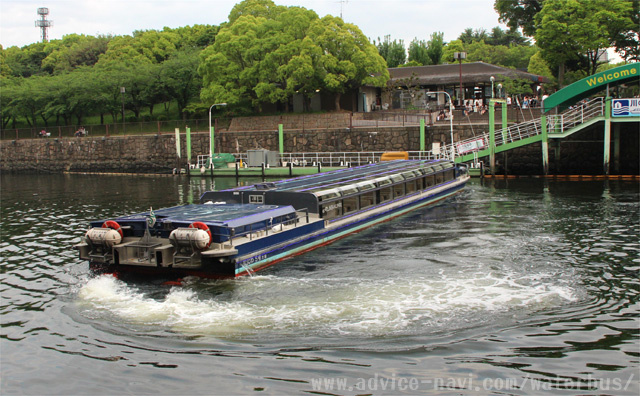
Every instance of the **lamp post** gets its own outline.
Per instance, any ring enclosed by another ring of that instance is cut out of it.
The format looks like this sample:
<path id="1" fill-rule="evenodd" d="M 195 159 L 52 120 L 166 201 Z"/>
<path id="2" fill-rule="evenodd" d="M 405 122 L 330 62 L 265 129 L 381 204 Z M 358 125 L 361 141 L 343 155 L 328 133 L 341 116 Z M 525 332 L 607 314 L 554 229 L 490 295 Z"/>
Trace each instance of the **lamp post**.
<path id="1" fill-rule="evenodd" d="M 459 60 L 459 71 L 460 87 L 459 102 L 459 106 L 462 107 L 463 88 L 462 85 L 462 60 L 467 58 L 466 57 L 466 52 L 454 52 L 454 59 Z"/>
<path id="2" fill-rule="evenodd" d="M 215 103 L 217 104 L 212 104 L 209 109 L 209 123 L 210 145 L 210 166 L 214 165 L 213 164 L 212 162 L 214 149 L 214 130 L 212 129 L 211 122 L 212 117 L 211 116 L 211 112 L 213 107 L 220 106 L 227 106 L 227 103 Z"/>
<path id="3" fill-rule="evenodd" d="M 494 87 L 495 77 L 493 76 L 490 77 L 491 85 L 491 98 L 493 98 L 495 97 L 494 93 Z"/>
<path id="4" fill-rule="evenodd" d="M 449 107 L 450 113 L 449 117 L 450 125 L 450 135 L 452 150 L 452 161 L 455 157 L 455 149 L 453 137 L 453 108 L 452 101 L 451 97 L 448 92 L 444 91 L 430 91 L 426 94 L 438 94 L 438 93 L 447 95 L 447 96 L 449 100 Z"/>
<path id="5" fill-rule="evenodd" d="M 498 97 L 500 98 L 504 97 L 502 95 L 502 87 L 503 87 L 501 83 L 499 83 L 498 86 Z"/>

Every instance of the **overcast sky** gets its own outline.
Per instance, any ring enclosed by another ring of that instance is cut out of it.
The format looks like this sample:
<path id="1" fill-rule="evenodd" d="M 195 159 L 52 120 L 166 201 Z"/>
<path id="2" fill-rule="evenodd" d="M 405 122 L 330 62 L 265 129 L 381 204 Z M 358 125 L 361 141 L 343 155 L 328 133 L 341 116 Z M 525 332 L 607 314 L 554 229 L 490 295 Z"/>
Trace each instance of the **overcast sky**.
<path id="1" fill-rule="evenodd" d="M 40 29 L 35 26 L 38 7 L 49 7 L 49 20 L 53 21 L 53 26 L 48 31 L 49 39 L 61 39 L 64 35 L 75 33 L 95 36 L 100 34 L 129 35 L 135 30 L 161 29 L 166 26 L 173 28 L 198 24 L 218 25 L 228 20 L 229 12 L 238 1 L 234 0 L 37 0 L 0 0 L 0 43 L 5 48 L 12 46 L 23 46 L 40 41 Z M 506 27 L 498 23 L 498 16 L 493 7 L 494 0 L 347 0 L 274 0 L 277 5 L 298 6 L 313 10 L 321 17 L 329 14 L 340 17 L 341 11 L 344 21 L 356 24 L 369 39 L 383 38 L 387 33 L 393 39 L 404 39 L 406 47 L 414 37 L 427 40 L 433 32 L 442 31 L 446 42 L 456 39 L 465 28 L 484 28 L 488 31 L 495 26 Z"/>

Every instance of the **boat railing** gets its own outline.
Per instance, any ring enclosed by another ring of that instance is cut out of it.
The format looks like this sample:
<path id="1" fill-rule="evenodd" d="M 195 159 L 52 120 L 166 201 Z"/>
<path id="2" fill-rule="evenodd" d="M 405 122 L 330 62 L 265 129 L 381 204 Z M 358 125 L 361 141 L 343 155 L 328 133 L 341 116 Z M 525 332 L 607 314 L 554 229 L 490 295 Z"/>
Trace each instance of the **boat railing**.
<path id="1" fill-rule="evenodd" d="M 250 224 L 248 225 L 248 229 L 242 232 L 236 233 L 236 228 L 227 226 L 218 228 L 225 231 L 218 232 L 214 232 L 213 235 L 219 237 L 221 241 L 228 237 L 227 241 L 232 247 L 233 245 L 234 238 L 240 238 L 245 237 L 251 240 L 258 237 L 264 236 L 281 231 L 283 227 L 290 226 L 296 227 L 304 220 L 308 225 L 309 221 L 309 212 L 307 208 L 304 208 L 295 210 L 295 216 L 291 218 L 274 223 L 272 218 L 266 223 L 262 222 Z"/>

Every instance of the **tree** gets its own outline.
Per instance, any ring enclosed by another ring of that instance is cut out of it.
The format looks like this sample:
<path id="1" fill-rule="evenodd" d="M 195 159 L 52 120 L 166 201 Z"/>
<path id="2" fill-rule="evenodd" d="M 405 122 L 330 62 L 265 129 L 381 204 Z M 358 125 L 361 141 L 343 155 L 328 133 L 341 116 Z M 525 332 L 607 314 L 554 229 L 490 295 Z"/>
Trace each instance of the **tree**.
<path id="1" fill-rule="evenodd" d="M 545 0 L 495 0 L 494 9 L 499 13 L 499 22 L 506 22 L 507 26 L 509 26 L 511 31 L 514 31 L 521 27 L 525 36 L 533 37 L 536 31 L 536 24 L 534 21 L 535 16 L 541 11 Z"/>
<path id="2" fill-rule="evenodd" d="M 437 65 L 441 63 L 443 54 L 444 42 L 444 32 L 433 32 L 431 37 L 427 44 L 427 54 L 430 60 L 430 64 Z"/>
<path id="3" fill-rule="evenodd" d="M 408 58 L 409 62 L 415 63 L 419 66 L 432 64 L 431 60 L 428 54 L 427 43 L 425 40 L 419 40 L 416 38 L 413 39 L 409 45 L 408 52 Z"/>
<path id="4" fill-rule="evenodd" d="M 485 29 L 476 29 L 468 28 L 463 31 L 458 38 L 462 43 L 466 44 L 470 44 L 474 42 L 486 41 L 489 37 Z"/>
<path id="5" fill-rule="evenodd" d="M 241 17 L 250 15 L 256 17 L 262 17 L 268 19 L 276 18 L 274 17 L 282 11 L 285 7 L 276 5 L 272 0 L 244 0 L 233 7 L 228 17 L 230 25 L 234 23 Z"/>
<path id="6" fill-rule="evenodd" d="M 616 50 L 625 61 L 630 62 L 640 62 L 640 2 L 636 0 L 637 1 L 632 1 L 632 6 L 629 17 L 632 21 L 632 29 L 621 31 L 614 39 Z"/>
<path id="7" fill-rule="evenodd" d="M 543 76 L 547 78 L 549 82 L 544 84 L 546 92 L 551 92 L 557 88 L 557 82 L 552 72 L 547 63 L 542 57 L 540 52 L 538 51 L 530 58 L 529 63 L 527 70 L 528 72 L 536 75 Z"/>
<path id="8" fill-rule="evenodd" d="M 350 89 L 357 88 L 364 85 L 384 86 L 389 76 L 384 58 L 378 54 L 376 47 L 370 43 L 357 26 L 345 22 L 339 18 L 328 15 L 323 18 L 315 21 L 309 29 L 308 39 L 321 51 L 313 51 L 322 55 L 319 59 L 317 72 L 322 76 L 322 85 L 320 89 L 335 93 L 335 104 L 336 110 L 340 110 L 340 101 L 341 95 Z"/>
<path id="9" fill-rule="evenodd" d="M 374 44 L 377 48 L 378 52 L 385 60 L 389 68 L 397 67 L 405 63 L 407 59 L 406 53 L 403 40 L 395 40 L 391 41 L 390 35 L 386 35 L 384 38 L 384 42 L 379 39 L 377 45 L 374 39 Z"/>
<path id="10" fill-rule="evenodd" d="M 538 27 L 535 33 L 535 39 L 542 52 L 542 56 L 551 64 L 559 68 L 559 85 L 563 84 L 564 67 L 568 62 L 585 60 L 584 72 L 588 75 L 595 73 L 600 62 L 599 59 L 603 52 L 612 45 L 615 40 L 621 33 L 633 29 L 633 22 L 630 17 L 631 2 L 621 1 L 593 0 L 584 1 L 571 0 L 547 0 L 542 9 L 536 16 L 535 20 Z"/>
<path id="11" fill-rule="evenodd" d="M 159 94 L 165 94 L 165 101 L 172 99 L 176 101 L 178 106 L 178 110 L 182 113 L 184 120 L 186 117 L 186 108 L 193 99 L 198 97 L 202 86 L 202 80 L 197 71 L 199 62 L 196 50 L 190 49 L 178 52 L 166 61 L 161 64 L 159 69 L 160 77 L 159 82 L 163 83 Z"/>
<path id="12" fill-rule="evenodd" d="M 519 31 L 515 30 L 504 31 L 498 25 L 492 29 L 486 42 L 487 44 L 494 45 L 498 45 L 509 46 L 513 45 L 520 46 L 526 46 L 530 45 L 529 40 L 523 36 Z"/>

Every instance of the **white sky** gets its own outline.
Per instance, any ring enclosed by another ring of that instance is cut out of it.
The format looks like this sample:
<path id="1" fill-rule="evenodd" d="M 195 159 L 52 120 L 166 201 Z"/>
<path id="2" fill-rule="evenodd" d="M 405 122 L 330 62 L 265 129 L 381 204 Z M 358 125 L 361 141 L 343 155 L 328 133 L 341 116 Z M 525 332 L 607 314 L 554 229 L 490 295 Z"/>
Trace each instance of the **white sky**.
<path id="1" fill-rule="evenodd" d="M 48 30 L 49 39 L 61 39 L 64 35 L 75 33 L 95 36 L 100 34 L 129 35 L 135 30 L 161 29 L 166 26 L 173 28 L 198 24 L 218 25 L 228 20 L 229 12 L 238 0 L 39 0 L 0 0 L 0 44 L 5 48 L 26 45 L 40 41 L 40 29 L 35 26 L 38 7 L 49 7 L 48 19 L 54 23 Z M 321 17 L 328 14 L 339 16 L 342 10 L 343 19 L 358 26 L 370 40 L 390 34 L 392 39 L 403 39 L 406 47 L 413 38 L 428 40 L 433 32 L 444 32 L 445 43 L 456 39 L 465 28 L 483 28 L 489 31 L 496 26 L 506 27 L 498 22 L 498 15 L 493 8 L 494 0 L 342 0 L 273 0 L 277 5 L 298 6 L 313 10 Z"/>

